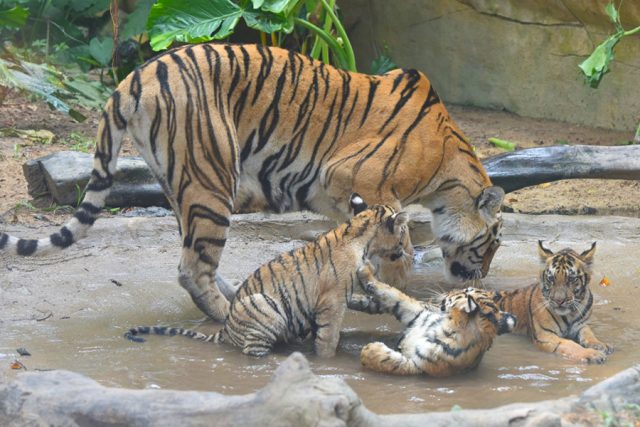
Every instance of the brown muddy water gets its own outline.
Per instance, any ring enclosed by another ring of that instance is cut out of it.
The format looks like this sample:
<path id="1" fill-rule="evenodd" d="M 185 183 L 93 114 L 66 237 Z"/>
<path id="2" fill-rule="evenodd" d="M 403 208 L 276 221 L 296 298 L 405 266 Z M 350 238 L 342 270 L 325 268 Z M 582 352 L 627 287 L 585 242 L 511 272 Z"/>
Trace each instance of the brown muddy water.
<path id="1" fill-rule="evenodd" d="M 0 299 L 3 309 L 0 337 L 0 369 L 6 382 L 17 374 L 8 367 L 17 359 L 29 369 L 64 369 L 84 374 L 107 386 L 140 389 L 168 389 L 213 391 L 225 394 L 247 394 L 262 388 L 293 348 L 280 346 L 266 359 L 256 360 L 242 355 L 232 346 L 208 344 L 179 337 L 151 337 L 143 344 L 128 341 L 121 336 L 129 326 L 160 325 L 194 329 L 209 334 L 221 327 L 201 314 L 175 281 L 178 252 L 175 228 L 168 219 L 151 219 L 134 223 L 121 220 L 101 221 L 83 247 L 72 249 L 69 256 L 56 262 L 29 263 L 12 257 L 13 270 L 0 272 Z M 306 354 L 317 377 L 342 378 L 355 390 L 368 408 L 380 414 L 449 411 L 455 404 L 467 409 L 489 408 L 511 403 L 552 399 L 579 393 L 624 369 L 640 363 L 640 243 L 640 220 L 614 219 L 617 229 L 605 218 L 599 221 L 566 218 L 511 216 L 505 222 L 506 241 L 498 251 L 485 285 L 491 289 L 512 289 L 532 283 L 538 275 L 537 238 L 547 239 L 553 251 L 569 246 L 583 251 L 592 240 L 598 240 L 597 261 L 591 286 L 596 302 L 591 324 L 597 338 L 616 347 L 604 365 L 583 365 L 537 350 L 526 336 L 508 335 L 499 337 L 476 371 L 459 376 L 442 378 L 393 376 L 365 370 L 358 361 L 361 348 L 371 341 L 382 341 L 392 346 L 402 328 L 393 317 L 347 312 L 337 356 L 325 360 L 310 354 L 310 346 L 295 347 Z M 305 243 L 287 238 L 270 240 L 251 227 L 233 232 L 223 259 L 223 273 L 230 278 L 245 275 L 275 254 Z M 437 291 L 452 289 L 443 277 L 441 260 L 415 265 L 408 294 L 424 300 Z M 19 357 L 15 349 L 25 347 L 33 356 Z M 603 288 L 598 284 L 605 275 L 612 285 Z M 22 235 L 33 235 L 33 230 L 23 230 Z M 37 294 L 40 287 L 47 289 L 46 294 Z M 51 318 L 36 321 L 51 312 Z M 109 280 L 114 279 L 123 285 L 118 286 Z"/>

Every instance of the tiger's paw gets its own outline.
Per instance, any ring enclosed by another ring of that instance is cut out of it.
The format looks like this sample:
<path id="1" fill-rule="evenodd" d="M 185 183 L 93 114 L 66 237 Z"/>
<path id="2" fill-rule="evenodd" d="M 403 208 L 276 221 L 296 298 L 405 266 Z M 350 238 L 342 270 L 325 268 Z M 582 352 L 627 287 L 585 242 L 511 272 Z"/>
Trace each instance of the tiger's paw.
<path id="1" fill-rule="evenodd" d="M 592 349 L 585 349 L 585 351 L 580 353 L 576 355 L 576 359 L 581 362 L 600 364 L 605 362 L 607 358 L 605 353 L 603 351 Z"/>
<path id="2" fill-rule="evenodd" d="M 614 348 L 613 346 L 608 344 L 597 341 L 593 341 L 585 343 L 585 347 L 592 349 L 601 351 L 606 354 L 610 354 L 613 352 Z"/>
<path id="3" fill-rule="evenodd" d="M 367 259 L 364 264 L 358 269 L 357 274 L 361 284 L 364 288 L 367 283 L 375 281 L 374 272 L 375 274 L 375 266 Z"/>

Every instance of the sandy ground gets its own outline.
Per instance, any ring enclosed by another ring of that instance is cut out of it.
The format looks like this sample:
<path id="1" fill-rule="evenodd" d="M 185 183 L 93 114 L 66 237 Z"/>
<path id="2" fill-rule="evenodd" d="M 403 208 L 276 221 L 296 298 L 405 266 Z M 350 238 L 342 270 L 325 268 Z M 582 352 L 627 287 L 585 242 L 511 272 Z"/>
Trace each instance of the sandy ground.
<path id="1" fill-rule="evenodd" d="M 67 150 L 74 142 L 68 142 L 68 138 L 75 132 L 88 139 L 95 139 L 99 118 L 99 112 L 83 111 L 89 118 L 85 123 L 75 123 L 67 116 L 51 110 L 45 104 L 33 104 L 20 97 L 11 96 L 0 107 L 0 221 L 8 222 L 13 220 L 25 224 L 45 225 L 49 223 L 62 223 L 71 214 L 65 210 L 44 212 L 31 210 L 18 204 L 30 200 L 21 166 L 27 161 L 61 150 Z M 470 107 L 448 106 L 451 116 L 472 143 L 480 157 L 486 157 L 504 152 L 488 143 L 488 138 L 495 137 L 516 143 L 516 148 L 527 148 L 554 145 L 558 141 L 565 141 L 569 144 L 600 145 L 614 145 L 633 138 L 633 132 L 615 132 L 547 120 L 524 118 L 506 112 L 486 110 Z M 509 194 L 505 197 L 504 210 L 510 212 L 539 214 L 544 213 L 614 215 L 640 217 L 640 182 L 617 180 L 570 180 L 522 189 Z M 47 129 L 57 135 L 57 142 L 50 144 L 33 143 L 12 135 L 14 129 Z M 120 154 L 124 156 L 134 156 L 138 153 L 127 138 Z"/>

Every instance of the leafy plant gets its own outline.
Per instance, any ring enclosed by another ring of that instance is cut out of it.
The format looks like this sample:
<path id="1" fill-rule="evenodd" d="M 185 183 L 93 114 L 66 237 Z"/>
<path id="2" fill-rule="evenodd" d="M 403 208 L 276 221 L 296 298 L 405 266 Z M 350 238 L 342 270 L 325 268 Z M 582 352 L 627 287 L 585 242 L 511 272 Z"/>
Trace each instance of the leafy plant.
<path id="1" fill-rule="evenodd" d="M 14 151 L 14 153 L 12 157 L 15 159 L 19 159 L 21 158 L 21 154 L 20 154 L 19 150 L 21 146 L 20 144 L 15 144 L 13 145 Z"/>
<path id="2" fill-rule="evenodd" d="M 594 51 L 586 60 L 578 65 L 585 78 L 585 82 L 592 88 L 597 88 L 605 75 L 611 71 L 609 67 L 610 62 L 614 60 L 615 54 L 613 50 L 622 37 L 633 35 L 640 31 L 640 26 L 626 32 L 621 23 L 619 12 L 622 0 L 616 10 L 613 0 L 610 0 L 609 4 L 605 7 L 605 11 L 609 17 L 616 30 L 616 33 L 606 38 Z M 635 141 L 640 143 L 640 123 L 636 132 Z"/>
<path id="3" fill-rule="evenodd" d="M 189 2 L 178 0 L 159 0 L 157 4 L 152 6 L 147 25 L 151 45 L 154 50 L 161 50 L 167 48 L 174 41 L 193 43 L 227 38 L 242 18 L 249 27 L 274 35 L 271 43 L 280 44 L 283 35 L 291 34 L 296 29 L 298 38 L 311 34 L 316 38 L 310 55 L 317 59 L 322 55 L 324 62 L 330 62 L 329 49 L 337 66 L 352 71 L 356 71 L 355 59 L 352 48 L 346 33 L 336 13 L 335 0 L 330 0 L 331 4 L 324 0 L 241 0 L 238 5 L 230 0 L 193 0 Z M 305 53 L 306 39 L 301 50 Z M 267 44 L 264 36 L 262 44 Z M 311 19 L 321 26 L 313 24 Z"/>

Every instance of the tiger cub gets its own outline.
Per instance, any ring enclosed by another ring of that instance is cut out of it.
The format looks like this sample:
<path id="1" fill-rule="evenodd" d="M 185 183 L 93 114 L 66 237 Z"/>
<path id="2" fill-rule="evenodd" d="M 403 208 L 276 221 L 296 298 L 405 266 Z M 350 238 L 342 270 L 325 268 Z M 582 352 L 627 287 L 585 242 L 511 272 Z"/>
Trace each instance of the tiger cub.
<path id="1" fill-rule="evenodd" d="M 382 372 L 405 375 L 414 374 L 425 374 L 433 376 L 445 376 L 462 373 L 477 367 L 486 351 L 491 347 L 496 336 L 513 331 L 517 320 L 513 315 L 499 311 L 488 291 L 472 288 L 452 292 L 442 297 L 439 308 L 416 300 L 396 289 L 375 279 L 373 266 L 368 263 L 357 271 L 362 287 L 368 295 L 353 295 L 348 303 L 349 308 L 373 314 L 391 313 L 403 324 L 408 326 L 400 335 L 396 350 L 392 350 L 382 343 L 376 342 L 366 345 L 361 352 L 361 362 L 364 367 Z"/>
<path id="2" fill-rule="evenodd" d="M 289 342 L 307 337 L 310 332 L 315 338 L 315 352 L 322 357 L 329 357 L 335 354 L 347 301 L 352 295 L 358 284 L 357 270 L 369 256 L 403 256 L 403 249 L 409 236 L 407 224 L 408 215 L 386 205 L 376 205 L 369 208 L 358 195 L 354 193 L 351 197 L 351 204 L 356 216 L 304 247 L 282 255 L 259 268 L 239 288 L 232 302 L 222 330 L 215 334 L 208 335 L 176 328 L 156 328 L 142 327 L 130 329 L 124 336 L 135 341 L 145 341 L 135 335 L 147 333 L 166 335 L 183 335 L 196 339 L 211 342 L 227 342 L 243 348 L 243 354 L 255 357 L 265 357 L 278 339 L 283 338 Z"/>
<path id="3" fill-rule="evenodd" d="M 554 253 L 539 240 L 538 248 L 541 259 L 544 264 L 539 282 L 528 287 L 510 291 L 494 292 L 493 299 L 500 308 L 516 316 L 517 326 L 514 332 L 526 333 L 530 335 L 537 348 L 548 352 L 561 354 L 565 357 L 582 362 L 601 363 L 606 360 L 606 354 L 613 352 L 613 347 L 598 340 L 587 323 L 591 315 L 593 306 L 593 296 L 588 286 L 591 276 L 591 269 L 596 248 L 596 242 L 592 244 L 591 248 L 579 254 L 568 248 Z"/>

